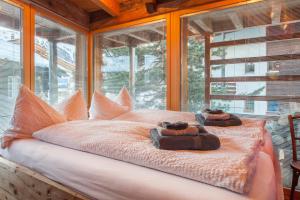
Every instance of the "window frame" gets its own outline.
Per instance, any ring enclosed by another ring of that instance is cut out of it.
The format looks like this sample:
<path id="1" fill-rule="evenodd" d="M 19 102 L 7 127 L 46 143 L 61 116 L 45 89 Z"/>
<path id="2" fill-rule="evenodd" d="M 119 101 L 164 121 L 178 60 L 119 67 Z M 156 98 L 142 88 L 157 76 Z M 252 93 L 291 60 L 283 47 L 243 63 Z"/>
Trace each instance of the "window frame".
<path id="1" fill-rule="evenodd" d="M 31 84 L 31 79 L 30 81 L 31 73 L 31 64 L 30 45 L 30 14 L 31 10 L 29 5 L 19 0 L 1 0 L 3 1 L 22 10 L 23 15 L 22 16 L 22 41 L 21 45 L 22 49 L 21 55 L 21 59 L 23 70 L 23 80 L 22 84 L 23 84 L 30 88 Z"/>
<path id="2" fill-rule="evenodd" d="M 22 9 L 23 13 L 22 20 L 23 24 L 22 25 L 22 32 L 23 42 L 22 51 L 23 73 L 23 84 L 29 88 L 34 92 L 35 84 L 35 75 L 34 52 L 35 48 L 34 44 L 35 30 L 35 16 L 38 15 L 46 18 L 54 22 L 78 32 L 86 36 L 86 63 L 87 81 L 86 86 L 87 92 L 88 102 L 90 102 L 90 97 L 91 89 L 90 85 L 91 79 L 91 64 L 89 60 L 91 52 L 90 50 L 90 39 L 91 35 L 89 29 L 75 23 L 53 12 L 39 6 L 35 4 L 31 4 L 26 1 L 22 0 L 1 0 L 7 3 Z"/>
<path id="3" fill-rule="evenodd" d="M 87 79 L 85 84 L 86 88 L 87 101 L 90 102 L 90 97 L 91 89 L 89 86 L 90 78 L 89 73 L 90 75 L 90 66 L 88 61 L 89 59 L 89 30 L 66 19 L 61 16 L 43 8 L 32 5 L 30 12 L 31 25 L 30 26 L 30 36 L 31 34 L 30 42 L 31 46 L 30 51 L 31 62 L 30 63 L 30 75 L 31 73 L 30 82 L 30 89 L 35 92 L 35 37 L 35 17 L 38 16 L 45 18 L 53 22 L 80 33 L 80 34 L 84 35 L 86 39 L 85 44 L 86 45 L 85 58 L 86 73 Z"/>
<path id="4" fill-rule="evenodd" d="M 99 34 L 114 31 L 133 28 L 160 22 L 160 21 L 164 21 L 166 24 L 166 78 L 166 83 L 167 87 L 166 92 L 166 109 L 172 109 L 171 104 L 171 86 L 170 82 L 171 76 L 171 66 L 170 68 L 171 60 L 170 47 L 171 41 L 169 36 L 171 35 L 171 31 L 170 20 L 171 14 L 161 14 L 163 15 L 159 15 L 147 18 L 137 20 L 129 22 L 106 27 L 92 31 L 91 32 L 91 36 L 90 41 L 92 45 L 92 54 L 89 59 L 92 64 L 93 75 L 92 80 L 93 78 L 92 86 L 91 86 L 93 91 L 94 90 L 96 83 L 97 78 L 96 75 L 97 69 L 94 58 L 95 58 L 94 39 L 94 37 L 98 35 Z"/>
<path id="5" fill-rule="evenodd" d="M 246 100 L 267 101 L 271 101 L 279 99 L 282 99 L 282 96 L 248 96 L 226 95 L 211 95 L 210 90 L 210 83 L 217 82 L 223 82 L 227 83 L 231 82 L 248 81 L 252 82 L 255 81 L 274 81 L 273 77 L 265 76 L 250 76 L 245 79 L 244 77 L 211 77 L 211 67 L 205 67 L 205 103 L 209 105 L 211 99 L 230 100 Z M 200 6 L 188 9 L 181 10 L 174 12 L 171 19 L 173 23 L 172 24 L 172 29 L 175 33 L 171 41 L 182 41 L 181 33 L 180 29 L 181 23 L 181 18 L 192 16 L 209 12 L 213 12 L 250 4 L 255 3 L 262 2 L 265 0 L 255 0 L 245 1 L 234 0 L 230 1 L 223 1 L 207 4 Z M 173 46 L 171 56 L 178 59 L 173 61 L 172 67 L 181 68 L 183 55 L 181 51 L 181 44 L 170 44 Z M 175 107 L 180 111 L 182 103 L 181 101 L 182 91 L 181 81 L 178 83 L 177 81 L 175 88 L 180 88 L 179 91 L 172 90 L 172 93 L 179 93 L 179 100 L 177 95 L 173 98 L 177 98 L 179 102 Z M 216 42 L 212 44 L 211 48 L 218 47 L 218 45 L 222 46 L 223 44 L 228 45 L 232 41 L 227 41 L 223 42 Z M 291 80 L 294 78 L 288 75 L 284 76 L 285 75 L 278 77 L 277 81 Z M 221 64 L 222 60 L 212 60 L 212 64 L 210 61 L 207 61 L 208 65 Z M 176 74 L 171 75 L 178 78 L 175 79 L 181 79 L 181 75 L 182 69 Z M 265 56 L 265 59 L 270 59 L 272 60 L 278 58 L 280 56 L 274 55 L 276 56 Z M 297 100 L 297 97 L 290 97 L 288 101 Z M 249 62 L 252 62 L 252 57 L 254 62 L 257 58 L 252 56 Z M 294 55 L 288 55 L 292 57 Z M 234 60 L 239 60 L 237 59 L 231 59 Z"/>

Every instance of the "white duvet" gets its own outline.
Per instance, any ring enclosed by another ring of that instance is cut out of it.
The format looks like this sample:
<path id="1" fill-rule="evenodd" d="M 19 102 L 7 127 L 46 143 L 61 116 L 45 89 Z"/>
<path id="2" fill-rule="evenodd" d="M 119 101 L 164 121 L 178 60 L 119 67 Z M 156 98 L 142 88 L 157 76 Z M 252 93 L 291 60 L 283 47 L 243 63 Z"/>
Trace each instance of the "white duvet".
<path id="1" fill-rule="evenodd" d="M 260 137 L 253 137 L 253 135 L 258 136 L 262 134 L 262 129 L 255 123 L 249 127 L 244 127 L 245 134 L 239 135 L 235 133 L 230 134 L 223 131 L 218 135 L 221 142 L 221 149 L 214 151 L 169 151 L 156 149 L 151 143 L 149 136 L 149 129 L 154 127 L 154 125 L 144 123 L 124 121 L 107 121 L 103 120 L 97 121 L 90 120 L 88 121 L 73 121 L 51 126 L 34 133 L 34 137 L 47 142 L 115 159 L 143 166 L 173 174 L 227 189 L 240 193 L 247 193 L 250 189 L 252 178 L 255 172 L 256 158 L 261 142 Z M 252 133 L 247 133 L 248 129 Z M 241 130 L 242 126 L 237 129 Z"/>

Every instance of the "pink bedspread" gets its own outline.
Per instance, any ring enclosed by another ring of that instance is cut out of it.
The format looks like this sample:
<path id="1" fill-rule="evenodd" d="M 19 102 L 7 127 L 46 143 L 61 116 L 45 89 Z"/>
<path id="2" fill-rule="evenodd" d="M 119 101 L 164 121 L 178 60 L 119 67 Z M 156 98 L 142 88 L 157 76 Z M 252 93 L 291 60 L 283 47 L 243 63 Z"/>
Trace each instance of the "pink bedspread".
<path id="1" fill-rule="evenodd" d="M 54 125 L 33 133 L 34 137 L 47 142 L 70 148 L 124 161 L 158 170 L 188 178 L 216 186 L 223 187 L 236 192 L 243 193 L 249 192 L 256 166 L 256 157 L 260 149 L 261 143 L 260 137 L 253 137 L 260 135 L 262 129 L 255 123 L 251 123 L 256 126 L 239 127 L 228 131 L 224 130 L 218 134 L 221 142 L 221 149 L 214 151 L 166 151 L 156 149 L 151 143 L 149 136 L 149 129 L 155 126 L 148 123 L 143 123 L 124 121 L 111 121 L 99 120 L 90 121 L 75 121 Z"/>

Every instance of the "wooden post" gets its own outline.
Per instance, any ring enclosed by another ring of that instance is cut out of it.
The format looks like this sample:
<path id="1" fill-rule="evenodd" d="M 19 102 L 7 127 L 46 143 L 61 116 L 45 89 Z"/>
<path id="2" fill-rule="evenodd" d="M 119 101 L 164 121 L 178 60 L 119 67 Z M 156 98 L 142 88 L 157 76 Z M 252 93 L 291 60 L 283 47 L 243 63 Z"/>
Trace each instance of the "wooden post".
<path id="1" fill-rule="evenodd" d="M 180 111 L 181 107 L 180 105 L 181 101 L 181 84 L 180 86 L 181 80 L 181 63 L 180 56 L 181 58 L 180 51 L 180 39 L 181 41 L 180 34 L 180 16 L 175 13 L 172 13 L 170 17 L 172 20 L 168 23 L 169 27 L 167 31 L 167 39 L 168 73 L 168 79 L 169 77 L 168 84 L 168 94 L 169 100 L 167 100 L 168 104 L 168 109 L 176 111 Z"/>
<path id="2" fill-rule="evenodd" d="M 189 56 L 188 47 L 188 41 L 189 33 L 188 26 L 189 22 L 188 18 L 183 18 L 181 22 L 181 110 L 184 111 L 189 111 L 189 90 L 188 71 L 188 54 Z"/>
<path id="3" fill-rule="evenodd" d="M 210 104 L 210 71 L 211 73 L 210 66 L 210 38 L 211 40 L 210 34 L 206 34 L 205 37 L 205 102 L 206 106 L 209 106 Z"/>
<path id="4" fill-rule="evenodd" d="M 130 63 L 129 82 L 129 88 L 131 92 L 131 95 L 134 96 L 135 94 L 135 59 L 136 61 L 135 56 L 136 58 L 135 53 L 135 47 L 131 46 L 130 45 L 129 50 Z"/>
<path id="5" fill-rule="evenodd" d="M 57 68 L 57 45 L 56 41 L 50 41 L 49 39 L 49 53 L 48 57 L 49 63 L 49 90 L 50 104 L 56 104 L 58 101 L 58 81 L 57 77 L 58 73 Z"/>
<path id="6" fill-rule="evenodd" d="M 93 43 L 94 49 L 93 47 L 94 53 L 94 60 L 93 71 L 94 73 L 92 78 L 94 79 L 94 88 L 97 89 L 101 89 L 102 84 L 103 80 L 103 77 L 101 69 L 103 61 L 102 60 L 102 56 L 103 34 L 99 34 L 94 36 L 94 45 Z"/>
<path id="7" fill-rule="evenodd" d="M 75 66 L 75 89 L 81 89 L 84 91 L 82 92 L 87 91 L 82 87 L 86 87 L 87 86 L 82 83 L 86 83 L 86 81 L 84 81 L 86 78 L 86 66 L 85 57 L 84 55 L 86 51 L 85 50 L 85 42 L 82 35 L 78 33 L 76 33 L 76 58 L 75 63 L 76 61 L 74 68 Z M 85 96 L 85 93 L 84 94 Z"/>
<path id="8" fill-rule="evenodd" d="M 88 36 L 87 41 L 88 46 L 87 49 L 87 105 L 89 109 L 90 105 L 95 85 L 93 84 L 95 80 L 94 79 L 94 68 L 93 61 L 94 57 L 93 53 L 94 45 L 94 36 L 92 33 L 88 33 L 87 36 Z"/>

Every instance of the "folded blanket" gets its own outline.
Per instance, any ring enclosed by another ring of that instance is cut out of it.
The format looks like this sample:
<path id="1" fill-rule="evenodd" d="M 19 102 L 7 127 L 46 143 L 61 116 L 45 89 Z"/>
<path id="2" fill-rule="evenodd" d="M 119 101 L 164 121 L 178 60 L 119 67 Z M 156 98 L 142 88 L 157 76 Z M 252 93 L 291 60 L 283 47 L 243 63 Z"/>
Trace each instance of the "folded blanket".
<path id="1" fill-rule="evenodd" d="M 202 113 L 202 115 L 205 119 L 206 120 L 226 120 L 230 119 L 230 114 L 228 113 L 215 114 L 205 113 L 206 112 Z"/>
<path id="2" fill-rule="evenodd" d="M 197 121 L 198 121 L 200 125 L 209 126 L 219 126 L 223 127 L 232 126 L 238 126 L 242 125 L 242 121 L 236 116 L 232 114 L 230 114 L 230 118 L 226 120 L 211 120 L 205 119 L 205 117 L 201 114 L 196 114 L 195 116 Z"/>
<path id="3" fill-rule="evenodd" d="M 194 126 L 193 128 L 193 126 L 189 126 L 188 128 L 181 130 L 176 130 L 161 128 L 160 130 L 160 134 L 163 136 L 184 136 L 182 135 L 189 136 L 197 136 L 199 133 L 199 128 Z"/>
<path id="4" fill-rule="evenodd" d="M 217 109 L 205 109 L 203 112 L 211 114 L 223 114 L 224 113 L 223 110 Z"/>
<path id="5" fill-rule="evenodd" d="M 178 130 L 182 130 L 188 128 L 188 124 L 187 122 L 183 122 L 180 121 L 172 123 L 170 122 L 160 122 L 158 125 L 166 129 Z"/>
<path id="6" fill-rule="evenodd" d="M 169 150 L 215 150 L 219 148 L 220 146 L 220 141 L 218 137 L 214 135 L 207 133 L 202 133 L 196 136 L 165 136 L 161 135 L 160 130 L 155 128 L 156 129 L 151 129 L 150 135 L 154 146 L 160 149 Z"/>

